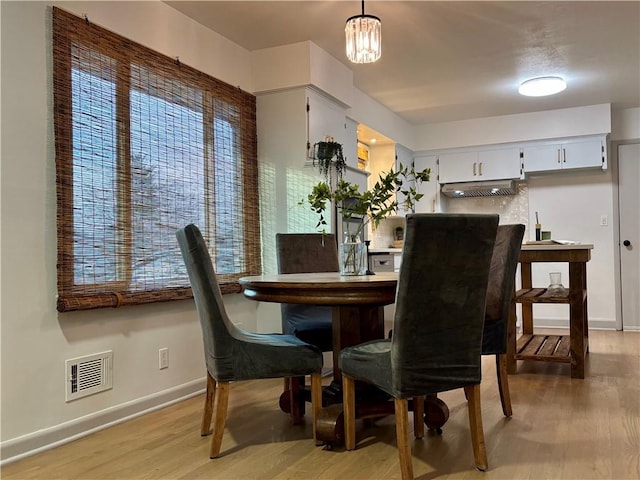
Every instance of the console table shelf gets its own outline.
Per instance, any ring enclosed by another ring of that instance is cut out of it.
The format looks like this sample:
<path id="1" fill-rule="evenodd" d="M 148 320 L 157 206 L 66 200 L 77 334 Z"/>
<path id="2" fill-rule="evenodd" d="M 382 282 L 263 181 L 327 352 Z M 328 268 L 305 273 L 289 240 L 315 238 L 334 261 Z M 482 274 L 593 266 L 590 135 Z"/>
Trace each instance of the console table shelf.
<path id="1" fill-rule="evenodd" d="M 589 348 L 588 339 L 587 290 L 586 263 L 590 260 L 592 245 L 583 244 L 567 245 L 541 245 L 523 245 L 520 253 L 521 279 L 522 288 L 515 292 L 511 310 L 512 320 L 509 325 L 508 337 L 507 368 L 509 373 L 517 373 L 516 360 L 532 360 L 554 362 L 571 363 L 571 378 L 585 378 L 585 358 Z M 534 334 L 533 315 L 533 304 L 569 304 L 569 335 L 542 335 Z M 537 262 L 565 262 L 569 264 L 569 285 L 564 294 L 560 295 L 545 288 L 533 288 L 531 264 Z M 522 304 L 522 336 L 516 340 L 516 303 Z"/>
<path id="2" fill-rule="evenodd" d="M 518 338 L 515 357 L 516 360 L 532 360 L 556 362 L 570 363 L 570 335 L 542 335 L 524 334 Z"/>
<path id="3" fill-rule="evenodd" d="M 549 291 L 549 289 L 543 288 L 531 288 L 527 289 L 521 289 L 516 292 L 515 297 L 515 303 L 526 303 L 530 304 L 535 303 L 551 303 L 568 304 L 571 302 L 568 288 L 565 294 L 561 295 Z M 585 288 L 582 293 L 584 301 L 587 297 L 587 292 Z"/>

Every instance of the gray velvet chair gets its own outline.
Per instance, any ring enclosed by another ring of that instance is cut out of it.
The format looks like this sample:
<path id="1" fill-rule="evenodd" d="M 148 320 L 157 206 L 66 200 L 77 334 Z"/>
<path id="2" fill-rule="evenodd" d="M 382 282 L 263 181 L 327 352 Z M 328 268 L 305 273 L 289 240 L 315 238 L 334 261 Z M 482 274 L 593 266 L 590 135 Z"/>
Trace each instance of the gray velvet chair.
<path id="1" fill-rule="evenodd" d="M 508 324 L 514 290 L 515 278 L 525 227 L 521 224 L 513 224 L 511 225 L 502 225 L 498 227 L 492 258 L 488 284 L 482 347 L 482 355 L 496 355 L 496 367 L 499 391 L 504 415 L 508 417 L 512 416 L 512 410 L 509 390 L 506 360 Z"/>
<path id="2" fill-rule="evenodd" d="M 347 450 L 355 449 L 355 380 L 372 384 L 393 397 L 395 406 L 396 434 L 403 480 L 413 478 L 411 451 L 408 435 L 408 400 L 412 398 L 415 437 L 420 438 L 424 433 L 423 415 L 424 396 L 463 387 L 468 397 L 468 409 L 471 435 L 476 467 L 485 471 L 487 463 L 482 424 L 480 396 L 482 335 L 488 276 L 498 222 L 498 215 L 432 214 L 411 214 L 406 217 L 405 239 L 398 286 L 392 339 L 374 341 L 343 349 L 339 357 L 343 378 L 345 440 Z"/>
<path id="3" fill-rule="evenodd" d="M 178 241 L 189 277 L 202 329 L 207 373 L 207 386 L 205 406 L 201 427 L 201 435 L 210 434 L 211 421 L 215 404 L 215 416 L 210 453 L 212 459 L 219 455 L 227 414 L 230 382 L 235 381 L 310 375 L 312 382 L 312 400 L 314 439 L 316 418 L 321 405 L 321 385 L 322 353 L 316 348 L 291 335 L 277 334 L 260 334 L 245 331 L 235 326 L 227 315 L 215 272 L 204 240 L 197 226 L 190 224 L 176 232 Z"/>
<path id="4" fill-rule="evenodd" d="M 336 239 L 334 234 L 310 233 L 277 233 L 276 238 L 276 248 L 278 268 L 278 272 L 285 274 L 327 272 L 338 272 L 339 268 Z M 291 334 L 310 344 L 314 345 L 323 352 L 332 351 L 332 308 L 328 306 L 322 306 L 298 304 L 281 304 L 281 320 L 283 333 Z M 304 378 L 289 379 L 285 378 L 280 404 L 283 411 L 294 411 L 296 416 L 302 416 L 305 411 L 305 399 L 301 392 L 304 385 Z M 295 403 L 296 399 L 301 399 L 301 402 Z"/>
<path id="5" fill-rule="evenodd" d="M 339 267 L 335 234 L 310 233 L 278 233 L 276 237 L 276 245 L 278 268 L 278 272 L 285 274 L 296 273 L 339 272 Z M 281 304 L 283 332 L 297 336 L 306 342 L 316 346 L 322 351 L 332 351 L 332 308 L 327 306 L 321 306 L 294 304 Z"/>

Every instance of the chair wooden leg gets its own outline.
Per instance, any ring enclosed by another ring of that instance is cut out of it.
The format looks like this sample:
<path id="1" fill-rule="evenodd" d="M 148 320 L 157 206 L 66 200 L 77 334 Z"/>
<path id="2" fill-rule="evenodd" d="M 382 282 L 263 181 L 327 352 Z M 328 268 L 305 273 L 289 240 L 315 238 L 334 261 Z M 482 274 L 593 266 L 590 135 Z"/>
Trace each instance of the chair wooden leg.
<path id="1" fill-rule="evenodd" d="M 396 429 L 397 444 L 402 480 L 413 480 L 413 473 L 411 451 L 411 447 L 409 442 L 408 421 L 408 399 L 402 399 L 394 398 Z"/>
<path id="2" fill-rule="evenodd" d="M 283 393 L 289 391 L 290 387 L 290 379 L 289 377 L 285 377 L 283 380 Z"/>
<path id="3" fill-rule="evenodd" d="M 424 429 L 425 425 L 424 420 L 424 414 L 425 396 L 420 396 L 418 397 L 414 397 L 412 401 L 413 411 L 414 433 L 415 438 L 419 438 L 420 439 L 424 437 Z"/>
<path id="4" fill-rule="evenodd" d="M 324 443 L 317 440 L 317 422 L 320 411 L 322 407 L 322 373 L 315 373 L 311 375 L 311 396 L 312 410 L 313 432 L 313 438 L 316 445 Z"/>
<path id="5" fill-rule="evenodd" d="M 210 458 L 214 458 L 218 456 L 220 451 L 226 420 L 228 406 L 229 390 L 230 385 L 229 382 L 218 382 L 215 394 L 215 416 L 212 441 L 211 440 Z"/>
<path id="6" fill-rule="evenodd" d="M 512 417 L 512 410 L 508 380 L 507 363 L 507 358 L 506 354 L 496 355 L 496 366 L 498 386 L 502 405 L 503 413 L 505 417 Z"/>
<path id="7" fill-rule="evenodd" d="M 211 375 L 207 372 L 207 378 L 206 393 L 204 409 L 201 425 L 201 436 L 205 436 L 211 434 L 211 421 L 213 413 L 214 401 L 216 390 L 216 382 Z"/>
<path id="8" fill-rule="evenodd" d="M 354 450 L 356 445 L 355 430 L 355 384 L 354 380 L 348 377 L 343 373 L 342 377 L 343 385 L 343 413 L 345 437 L 345 446 L 346 450 Z"/>
<path id="9" fill-rule="evenodd" d="M 305 412 L 305 402 L 302 396 L 303 392 L 302 391 L 304 384 L 304 377 L 292 377 L 289 379 L 290 389 L 290 415 L 292 424 L 296 425 L 301 423 Z"/>
<path id="10" fill-rule="evenodd" d="M 476 468 L 481 471 L 485 471 L 488 467 L 482 421 L 480 394 L 480 384 L 464 387 L 468 400 L 468 412 L 471 436 Z"/>

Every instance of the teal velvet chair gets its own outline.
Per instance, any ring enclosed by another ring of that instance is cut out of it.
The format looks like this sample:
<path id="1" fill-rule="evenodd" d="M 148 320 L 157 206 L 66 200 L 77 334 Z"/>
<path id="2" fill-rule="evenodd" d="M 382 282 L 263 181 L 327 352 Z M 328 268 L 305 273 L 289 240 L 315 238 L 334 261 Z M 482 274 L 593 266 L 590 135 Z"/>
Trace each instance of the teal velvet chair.
<path id="1" fill-rule="evenodd" d="M 338 272 L 339 268 L 336 239 L 334 234 L 310 233 L 278 233 L 276 237 L 276 245 L 278 272 L 284 274 L 330 272 Z M 283 333 L 292 334 L 317 347 L 322 351 L 332 351 L 332 308 L 328 306 L 320 306 L 296 304 L 282 304 L 281 308 Z"/>
<path id="2" fill-rule="evenodd" d="M 339 357 L 343 378 L 345 440 L 347 450 L 355 449 L 355 381 L 373 384 L 394 398 L 397 443 L 403 480 L 414 478 L 408 434 L 408 405 L 411 398 L 414 411 L 414 434 L 420 438 L 424 430 L 422 415 L 425 396 L 463 387 L 468 397 L 468 408 L 471 436 L 476 468 L 486 470 L 487 462 L 482 423 L 480 397 L 482 335 L 488 278 L 498 222 L 498 215 L 462 214 L 411 214 L 406 217 L 405 239 L 398 285 L 392 339 L 373 341 L 343 349 Z"/>
<path id="3" fill-rule="evenodd" d="M 482 355 L 495 355 L 498 386 L 504 415 L 508 417 L 512 415 L 506 360 L 508 327 L 512 305 L 516 273 L 525 227 L 521 224 L 511 224 L 498 227 L 491 263 L 487 292 L 486 307 L 483 334 Z"/>
<path id="4" fill-rule="evenodd" d="M 336 239 L 334 234 L 312 233 L 277 233 L 276 238 L 276 246 L 278 273 L 286 274 L 330 272 L 338 272 L 339 268 Z M 281 304 L 281 312 L 282 332 L 293 335 L 325 352 L 332 351 L 332 307 L 300 304 Z M 304 378 L 289 379 L 285 377 L 283 392 L 280 402 L 281 408 L 285 411 L 292 409 L 298 409 L 297 415 L 303 415 L 305 411 L 305 395 L 301 393 L 304 385 Z"/>
<path id="5" fill-rule="evenodd" d="M 191 224 L 175 232 L 189 277 L 197 310 L 202 328 L 207 376 L 207 386 L 205 406 L 201 427 L 201 435 L 209 434 L 215 404 L 215 415 L 210 454 L 211 459 L 219 455 L 226 421 L 230 382 L 235 381 L 305 376 L 311 375 L 314 440 L 316 419 L 321 405 L 321 385 L 322 353 L 315 347 L 304 342 L 293 335 L 279 334 L 261 334 L 245 331 L 234 325 L 227 315 L 215 272 L 204 240 L 197 226 Z"/>

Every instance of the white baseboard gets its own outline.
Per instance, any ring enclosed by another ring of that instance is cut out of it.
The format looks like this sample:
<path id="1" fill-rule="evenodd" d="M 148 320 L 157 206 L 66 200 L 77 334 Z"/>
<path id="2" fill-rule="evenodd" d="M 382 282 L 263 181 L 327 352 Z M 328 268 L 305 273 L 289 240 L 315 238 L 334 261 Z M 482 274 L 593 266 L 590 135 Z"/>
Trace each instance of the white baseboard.
<path id="1" fill-rule="evenodd" d="M 539 328 L 548 328 L 569 329 L 569 320 L 566 318 L 542 318 L 534 317 L 534 327 Z M 589 324 L 589 329 L 598 330 L 616 330 L 616 324 L 614 319 L 597 319 L 589 318 L 588 322 Z M 521 321 L 519 318 L 519 325 L 521 329 Z"/>
<path id="2" fill-rule="evenodd" d="M 170 405 L 200 394 L 204 392 L 206 387 L 206 379 L 202 378 L 185 384 L 103 410 L 51 427 L 33 432 L 23 436 L 0 442 L 0 466 L 75 440 L 106 428 Z"/>

